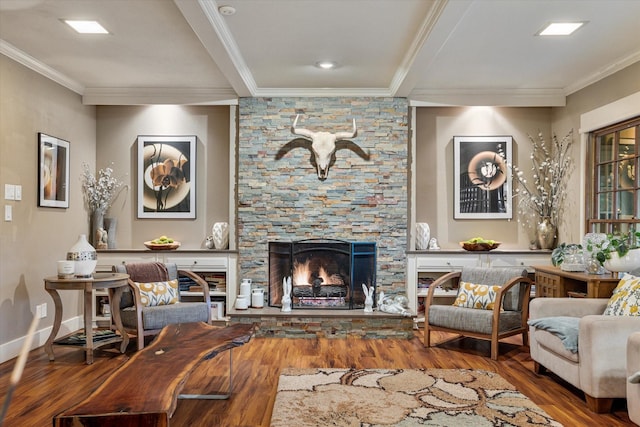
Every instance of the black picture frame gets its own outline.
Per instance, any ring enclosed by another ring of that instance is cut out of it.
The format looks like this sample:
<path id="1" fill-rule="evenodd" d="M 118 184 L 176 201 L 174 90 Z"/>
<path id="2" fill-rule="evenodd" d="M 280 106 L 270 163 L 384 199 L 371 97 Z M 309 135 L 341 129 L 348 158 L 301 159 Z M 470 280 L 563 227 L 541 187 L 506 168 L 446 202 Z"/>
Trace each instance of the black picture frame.
<path id="1" fill-rule="evenodd" d="M 509 136 L 454 136 L 454 219 L 512 219 L 512 198 L 510 169 L 508 165 L 512 164 L 512 148 L 513 138 Z"/>
<path id="2" fill-rule="evenodd" d="M 42 207 L 65 208 L 69 208 L 69 180 L 70 158 L 70 144 L 68 141 L 40 132 L 38 134 L 38 206 Z"/>

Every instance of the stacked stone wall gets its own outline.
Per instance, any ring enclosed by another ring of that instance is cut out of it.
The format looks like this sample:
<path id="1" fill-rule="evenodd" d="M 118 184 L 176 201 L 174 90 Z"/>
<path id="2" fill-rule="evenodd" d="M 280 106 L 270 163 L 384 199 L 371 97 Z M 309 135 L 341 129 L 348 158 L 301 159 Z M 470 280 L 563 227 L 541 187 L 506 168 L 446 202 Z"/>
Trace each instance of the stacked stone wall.
<path id="1" fill-rule="evenodd" d="M 275 240 L 297 240 L 313 238 L 324 238 L 377 243 L 377 289 L 387 292 L 402 292 L 405 286 L 405 254 L 407 239 L 409 135 L 408 128 L 408 103 L 406 98 L 243 98 L 239 101 L 237 217 L 240 277 L 252 279 L 254 284 L 268 286 L 268 242 Z M 297 126 L 314 131 L 351 131 L 352 119 L 356 119 L 358 134 L 348 142 L 340 142 L 326 180 L 319 180 L 311 152 L 300 138 L 292 134 L 290 130 L 295 114 L 301 114 Z"/>

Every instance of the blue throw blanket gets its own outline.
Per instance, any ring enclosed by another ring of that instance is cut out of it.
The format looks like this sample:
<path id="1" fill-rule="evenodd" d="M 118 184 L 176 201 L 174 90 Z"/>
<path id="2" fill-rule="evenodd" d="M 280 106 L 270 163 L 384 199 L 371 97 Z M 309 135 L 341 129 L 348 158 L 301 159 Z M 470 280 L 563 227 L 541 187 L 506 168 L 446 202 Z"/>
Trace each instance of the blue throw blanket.
<path id="1" fill-rule="evenodd" d="M 580 318 L 574 317 L 561 316 L 557 317 L 549 317 L 529 320 L 527 324 L 539 329 L 545 330 L 559 337 L 562 343 L 567 350 L 573 353 L 578 353 L 578 335 Z"/>

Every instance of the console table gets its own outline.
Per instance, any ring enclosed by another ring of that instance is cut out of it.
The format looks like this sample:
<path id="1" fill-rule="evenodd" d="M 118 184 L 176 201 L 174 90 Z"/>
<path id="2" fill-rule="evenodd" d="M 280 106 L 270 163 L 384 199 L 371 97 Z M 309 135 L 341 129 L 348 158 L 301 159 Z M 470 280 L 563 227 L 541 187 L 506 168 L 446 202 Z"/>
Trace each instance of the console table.
<path id="1" fill-rule="evenodd" d="M 535 272 L 536 297 L 566 297 L 609 298 L 620 280 L 616 275 L 610 274 L 597 275 L 578 272 L 563 271 L 559 267 L 549 266 L 534 266 Z"/>
<path id="2" fill-rule="evenodd" d="M 129 337 L 122 324 L 118 309 L 114 310 L 113 317 L 114 323 L 120 335 L 113 338 L 103 340 L 99 342 L 94 342 L 92 322 L 93 310 L 93 291 L 97 289 L 113 289 L 111 305 L 118 307 L 123 290 L 127 285 L 129 275 L 117 273 L 105 273 L 103 274 L 95 274 L 89 278 L 79 278 L 61 279 L 56 276 L 44 278 L 44 289 L 51 295 L 55 308 L 55 316 L 51 333 L 44 346 L 50 361 L 54 360 L 53 346 L 57 334 L 61 326 L 63 309 L 62 302 L 58 290 L 70 290 L 83 291 L 84 301 L 84 318 L 85 344 L 76 344 L 83 347 L 86 352 L 86 364 L 93 364 L 93 350 L 98 347 L 117 342 L 122 342 L 120 351 L 124 353 L 129 341 Z"/>

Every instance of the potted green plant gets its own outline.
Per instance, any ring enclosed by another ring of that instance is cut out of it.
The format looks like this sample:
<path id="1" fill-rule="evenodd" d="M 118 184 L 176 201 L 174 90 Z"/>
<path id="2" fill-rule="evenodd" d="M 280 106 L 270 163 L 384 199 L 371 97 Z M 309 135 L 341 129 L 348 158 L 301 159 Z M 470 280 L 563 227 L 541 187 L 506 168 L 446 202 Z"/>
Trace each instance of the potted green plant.
<path id="1" fill-rule="evenodd" d="M 593 250 L 598 261 L 602 265 L 610 271 L 629 271 L 640 267 L 640 231 L 632 230 L 626 233 L 609 233 L 604 241 L 595 245 L 595 248 L 587 246 L 589 251 Z"/>

